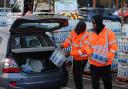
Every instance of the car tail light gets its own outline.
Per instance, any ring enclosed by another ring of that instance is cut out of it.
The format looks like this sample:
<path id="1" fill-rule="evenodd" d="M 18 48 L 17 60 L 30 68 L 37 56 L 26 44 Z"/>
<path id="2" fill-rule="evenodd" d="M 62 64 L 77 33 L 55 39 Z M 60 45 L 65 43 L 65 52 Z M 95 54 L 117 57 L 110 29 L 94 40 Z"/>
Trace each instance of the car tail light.
<path id="1" fill-rule="evenodd" d="M 9 86 L 14 87 L 16 87 L 16 82 L 14 81 L 10 81 L 9 84 Z"/>
<path id="2" fill-rule="evenodd" d="M 4 67 L 2 71 L 4 73 L 17 73 L 21 72 L 20 68 L 18 68 L 18 67 L 14 60 L 10 59 L 11 58 L 6 58 L 5 60 Z"/>

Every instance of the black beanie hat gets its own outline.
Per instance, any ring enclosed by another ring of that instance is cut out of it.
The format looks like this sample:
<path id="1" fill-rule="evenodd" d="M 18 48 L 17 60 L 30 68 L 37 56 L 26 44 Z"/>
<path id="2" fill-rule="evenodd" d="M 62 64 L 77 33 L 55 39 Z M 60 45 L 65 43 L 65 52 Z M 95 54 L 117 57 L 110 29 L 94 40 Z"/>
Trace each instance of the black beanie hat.
<path id="1" fill-rule="evenodd" d="M 86 30 L 86 24 L 84 20 L 80 20 L 77 25 L 75 29 L 76 30 L 82 30 L 80 31 Z"/>
<path id="2" fill-rule="evenodd" d="M 81 20 L 77 23 L 76 29 L 75 27 L 75 31 L 78 35 L 79 34 L 85 31 L 86 29 L 86 25 L 85 21 Z"/>

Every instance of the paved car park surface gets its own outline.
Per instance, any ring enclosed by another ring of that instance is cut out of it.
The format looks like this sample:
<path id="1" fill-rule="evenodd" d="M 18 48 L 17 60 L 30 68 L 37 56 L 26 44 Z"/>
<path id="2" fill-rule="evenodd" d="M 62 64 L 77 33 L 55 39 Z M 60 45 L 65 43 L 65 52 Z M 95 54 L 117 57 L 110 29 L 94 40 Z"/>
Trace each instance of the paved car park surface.
<path id="1" fill-rule="evenodd" d="M 83 79 L 84 89 L 92 89 L 91 86 L 91 81 L 89 77 L 83 77 Z M 64 88 L 60 88 L 63 89 L 75 89 L 74 81 L 72 75 L 70 75 L 69 80 L 68 86 Z M 128 89 L 128 84 L 127 86 L 125 85 L 120 85 L 116 83 L 113 81 L 113 89 Z M 101 89 L 104 89 L 103 83 L 101 81 Z"/>

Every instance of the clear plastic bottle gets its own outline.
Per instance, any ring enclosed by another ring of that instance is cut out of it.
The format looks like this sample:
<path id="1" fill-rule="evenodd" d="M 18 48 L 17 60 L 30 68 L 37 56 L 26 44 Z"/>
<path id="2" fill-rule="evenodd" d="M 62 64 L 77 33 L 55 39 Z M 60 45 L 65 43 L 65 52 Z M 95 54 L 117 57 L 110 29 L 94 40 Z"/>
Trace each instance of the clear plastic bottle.
<path id="1" fill-rule="evenodd" d="M 50 58 L 49 58 L 53 63 L 54 58 L 55 59 L 57 52 L 57 50 L 55 50 L 52 54 Z"/>
<path id="2" fill-rule="evenodd" d="M 109 49 L 105 48 L 101 51 L 103 52 L 103 56 L 102 57 L 105 63 L 107 62 L 107 58 L 108 50 Z"/>
<path id="3" fill-rule="evenodd" d="M 119 63 L 118 68 L 118 77 L 121 77 L 122 75 L 122 67 L 121 63 Z"/>
<path id="4" fill-rule="evenodd" d="M 94 51 L 92 55 L 92 60 L 95 60 L 96 58 L 96 48 L 94 48 Z"/>
<path id="5" fill-rule="evenodd" d="M 60 67 L 61 67 L 65 60 L 65 58 L 63 54 L 61 52 L 59 56 L 58 57 L 58 61 L 57 59 L 56 64 Z"/>
<path id="6" fill-rule="evenodd" d="M 56 52 L 54 59 L 54 61 L 55 63 L 58 59 L 60 55 L 61 54 L 59 49 L 57 49 Z"/>

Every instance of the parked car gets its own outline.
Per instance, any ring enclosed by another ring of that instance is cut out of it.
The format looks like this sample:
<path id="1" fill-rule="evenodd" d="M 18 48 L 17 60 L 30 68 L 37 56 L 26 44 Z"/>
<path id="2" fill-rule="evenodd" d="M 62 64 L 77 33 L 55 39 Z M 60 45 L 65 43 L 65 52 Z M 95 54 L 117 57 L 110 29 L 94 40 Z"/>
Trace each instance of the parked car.
<path id="1" fill-rule="evenodd" d="M 128 16 L 125 16 L 123 19 L 124 24 L 125 23 L 128 23 Z"/>
<path id="2" fill-rule="evenodd" d="M 11 13 L 11 9 L 9 8 L 0 8 L 0 16 L 9 16 Z"/>
<path id="3" fill-rule="evenodd" d="M 128 8 L 123 8 L 123 12 L 121 8 L 117 11 L 119 16 L 123 17 L 123 22 L 128 23 Z"/>
<path id="4" fill-rule="evenodd" d="M 122 13 L 122 9 L 120 9 L 117 11 L 120 17 L 121 16 L 127 17 L 128 15 L 128 8 L 124 8 L 123 11 L 123 15 Z"/>
<path id="5" fill-rule="evenodd" d="M 0 64 L 0 82 L 1 80 L 0 87 L 2 89 L 59 89 L 67 84 L 68 80 L 68 73 L 63 63 L 62 67 L 58 67 L 55 65 L 49 60 L 50 56 L 56 48 L 56 46 L 53 39 L 52 41 L 47 34 L 47 32 L 51 32 L 55 30 L 59 29 L 63 27 L 68 26 L 68 20 L 64 18 L 57 17 L 41 18 L 37 16 L 24 16 L 26 17 L 22 17 L 15 20 L 10 29 L 8 32 L 0 32 L 0 59 L 1 57 Z"/>
<path id="6" fill-rule="evenodd" d="M 118 21 L 121 22 L 121 20 L 120 16 L 116 15 L 113 15 L 111 11 L 108 9 L 103 8 L 105 9 L 102 8 L 95 8 L 97 9 L 92 9 L 88 11 L 87 20 L 90 21 L 91 21 L 91 19 L 94 15 L 98 14 L 102 15 L 104 20 Z"/>
<path id="7" fill-rule="evenodd" d="M 88 13 L 90 9 L 91 11 L 92 7 L 87 7 L 89 8 L 85 7 L 81 7 L 83 8 L 79 8 L 78 11 L 79 15 L 83 17 L 81 18 L 87 21 L 88 19 L 87 20 L 88 17 Z"/>

